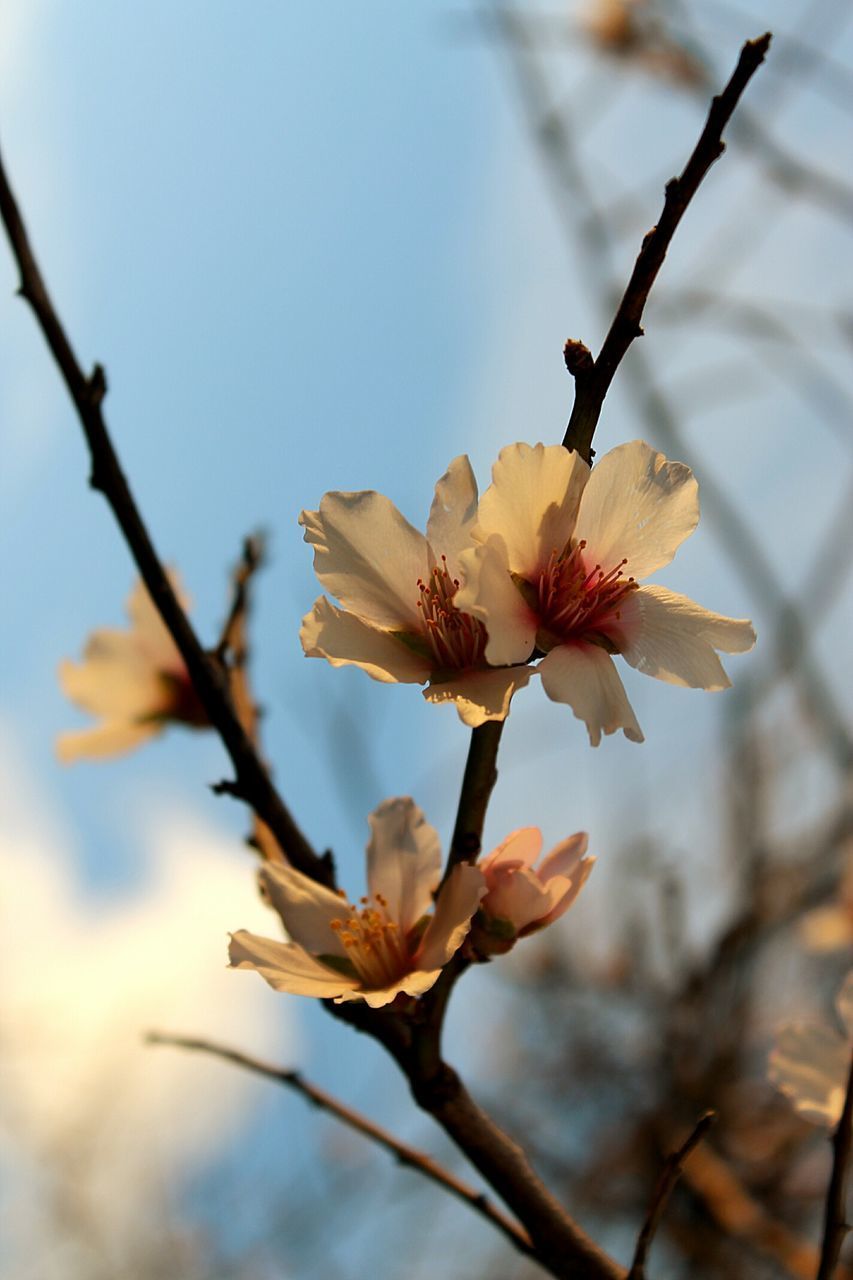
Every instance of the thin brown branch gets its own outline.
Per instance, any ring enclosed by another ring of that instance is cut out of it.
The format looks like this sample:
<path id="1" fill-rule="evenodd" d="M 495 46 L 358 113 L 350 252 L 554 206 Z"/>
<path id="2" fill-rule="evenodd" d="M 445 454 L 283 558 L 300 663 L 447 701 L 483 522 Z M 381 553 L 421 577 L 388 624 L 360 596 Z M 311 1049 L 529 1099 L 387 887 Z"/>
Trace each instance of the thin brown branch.
<path id="1" fill-rule="evenodd" d="M 251 599 L 251 588 L 254 578 L 266 562 L 266 542 L 262 533 L 258 532 L 244 538 L 240 559 L 231 574 L 231 601 L 226 619 L 223 625 L 216 651 L 222 662 L 230 656 L 235 667 L 245 668 L 248 655 L 247 625 Z"/>
<path id="2" fill-rule="evenodd" d="M 663 210 L 657 225 L 646 235 L 629 281 L 601 349 L 591 368 L 576 376 L 574 405 L 563 443 L 567 448 L 577 450 L 587 462 L 591 462 L 591 445 L 604 400 L 618 366 L 635 338 L 642 335 L 641 320 L 648 295 L 662 265 L 674 233 L 699 186 L 712 165 L 724 151 L 722 133 L 748 83 L 765 58 L 771 38 L 769 33 L 744 45 L 736 69 L 722 93 L 713 99 L 704 129 L 682 173 L 667 184 Z"/>
<path id="3" fill-rule="evenodd" d="M 495 9 L 491 17 L 509 55 L 525 119 L 539 150 L 552 183 L 555 205 L 569 244 L 576 232 L 583 240 L 579 261 L 608 311 L 612 305 L 610 230 L 588 187 L 578 158 L 573 125 L 566 110 L 552 111 L 543 74 L 527 50 L 526 29 L 511 9 Z M 702 480 L 703 513 L 712 520 L 716 534 L 732 565 L 758 603 L 778 623 L 769 635 L 778 669 L 795 677 L 808 714 L 822 729 L 839 767 L 846 772 L 853 757 L 853 743 L 835 697 L 811 652 L 807 627 L 778 581 L 774 565 L 768 559 L 724 486 L 707 471 Z M 655 385 L 648 360 L 639 347 L 624 371 L 651 435 L 671 457 L 682 456 L 684 448 L 677 416 L 669 398 Z"/>
<path id="4" fill-rule="evenodd" d="M 312 1105 L 333 1116 L 351 1129 L 361 1134 L 391 1154 L 399 1164 L 413 1169 L 466 1204 L 510 1240 L 517 1250 L 529 1256 L 536 1256 L 525 1231 L 483 1194 L 446 1169 L 429 1155 L 401 1141 L 366 1117 L 342 1103 L 325 1091 L 307 1081 L 299 1072 L 274 1066 L 229 1047 L 199 1038 L 152 1032 L 145 1037 L 148 1044 L 171 1046 L 213 1055 L 269 1079 L 298 1093 Z"/>
<path id="5" fill-rule="evenodd" d="M 512 1208 L 529 1233 L 537 1260 L 554 1276 L 567 1280 L 626 1280 L 626 1271 L 607 1256 L 570 1216 L 533 1170 L 523 1149 L 498 1127 L 469 1094 L 455 1072 L 444 1064 L 441 1072 L 425 1084 L 412 1083 L 415 1097 L 421 1107 L 430 1113 L 490 1184 Z"/>
<path id="6" fill-rule="evenodd" d="M 496 761 L 505 721 L 488 721 L 472 731 L 444 879 L 457 864 L 475 861 L 481 852 L 482 835 L 488 804 L 497 779 Z"/>
<path id="7" fill-rule="evenodd" d="M 107 388 L 104 369 L 96 364 L 90 377 L 83 373 L 52 302 L 30 244 L 28 234 L 0 158 L 0 212 L 20 273 L 19 293 L 29 303 L 56 362 L 79 417 L 91 455 L 90 485 L 104 495 L 114 514 L 148 590 L 182 656 L 197 693 L 213 726 L 219 733 L 236 772 L 231 792 L 246 802 L 267 823 L 294 866 L 315 879 L 329 884 L 333 877 L 330 863 L 316 854 L 278 794 L 238 716 L 231 698 L 226 670 L 215 653 L 206 652 L 175 595 L 126 480 L 103 418 L 102 404 Z"/>
<path id="8" fill-rule="evenodd" d="M 46 290 L 22 220 L 0 161 L 0 211 L 21 273 L 21 293 L 30 303 L 76 407 L 92 457 L 91 484 L 106 496 L 148 589 L 187 666 L 197 692 L 233 761 L 236 779 L 216 788 L 244 799 L 269 826 L 294 867 L 326 884 L 334 882 L 331 861 L 316 855 L 279 796 L 234 707 L 226 666 L 217 653 L 204 650 L 173 592 L 123 474 L 100 409 L 107 383 L 99 365 L 89 379 L 83 374 Z M 426 1106 L 510 1206 L 528 1230 L 536 1258 L 555 1277 L 619 1280 L 625 1274 L 590 1242 L 532 1172 L 522 1152 L 470 1099 L 456 1076 L 457 1087 L 445 1104 Z M 477 731 L 460 803 L 458 850 L 463 858 L 476 856 L 488 799 L 494 782 L 494 763 L 501 726 L 489 724 Z M 333 1007 L 342 1019 L 382 1042 L 406 1071 L 416 1095 L 424 1096 L 424 1077 L 411 1053 L 409 1029 L 403 1018 L 353 1006 Z"/>
<path id="9" fill-rule="evenodd" d="M 231 697 L 240 722 L 267 770 L 269 766 L 263 756 L 260 735 L 260 716 L 250 683 L 249 664 L 250 651 L 248 626 L 254 580 L 266 560 L 266 544 L 262 534 L 256 533 L 244 539 L 241 557 L 231 575 L 231 602 L 216 650 L 217 656 L 228 669 Z M 257 851 L 265 861 L 283 862 L 284 854 L 270 827 L 253 812 L 251 833 L 246 842 Z"/>
<path id="10" fill-rule="evenodd" d="M 853 1055 L 851 1061 L 843 1110 L 833 1137 L 833 1158 L 832 1171 L 827 1193 L 825 1208 L 824 1229 L 819 1266 L 815 1280 L 831 1280 L 835 1273 L 844 1239 L 850 1227 L 846 1220 L 846 1194 L 847 1180 L 853 1147 Z"/>
<path id="11" fill-rule="evenodd" d="M 707 1145 L 699 1147 L 684 1171 L 684 1181 L 703 1202 L 712 1218 L 722 1230 L 780 1266 L 786 1274 L 798 1280 L 812 1280 L 818 1262 L 818 1251 L 814 1246 L 802 1240 L 786 1225 L 773 1218 L 745 1187 L 731 1166 Z"/>
<path id="12" fill-rule="evenodd" d="M 652 1198 L 651 1204 L 639 1235 L 628 1280 L 646 1280 L 645 1267 L 649 1250 L 661 1219 L 672 1193 L 681 1175 L 685 1162 L 694 1149 L 703 1139 L 716 1117 L 714 1111 L 709 1111 L 700 1118 L 683 1144 L 673 1153 L 666 1160 Z"/>

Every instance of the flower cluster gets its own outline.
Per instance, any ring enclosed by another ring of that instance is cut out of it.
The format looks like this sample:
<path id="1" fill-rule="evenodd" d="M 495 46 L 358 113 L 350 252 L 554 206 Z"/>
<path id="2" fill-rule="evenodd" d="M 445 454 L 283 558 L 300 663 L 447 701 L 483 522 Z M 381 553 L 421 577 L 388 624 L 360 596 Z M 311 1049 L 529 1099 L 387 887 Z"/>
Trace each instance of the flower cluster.
<path id="1" fill-rule="evenodd" d="M 477 486 L 467 457 L 455 458 L 437 484 L 424 536 L 413 528 L 388 498 L 373 491 L 326 493 L 317 511 L 302 511 L 305 541 L 314 547 L 314 569 L 322 586 L 339 600 L 341 609 L 322 596 L 304 619 L 300 637 L 306 656 L 326 658 L 333 666 L 358 665 L 377 681 L 427 684 L 424 697 L 433 702 L 454 701 L 461 719 L 472 728 L 507 715 L 512 694 L 529 681 L 533 669 L 523 664 L 511 667 L 487 662 L 484 655 L 487 639 L 485 627 L 472 613 L 458 607 L 460 556 L 470 545 L 477 508 Z"/>
<path id="2" fill-rule="evenodd" d="M 275 990 L 342 1001 L 362 1000 L 372 1007 L 387 1006 L 399 996 L 420 997 L 433 986 L 442 969 L 471 935 L 470 959 L 484 959 L 560 916 L 573 902 L 584 883 L 594 860 L 585 858 L 586 835 L 574 836 L 552 851 L 537 874 L 530 869 L 541 845 L 541 835 L 535 828 L 516 831 L 477 865 L 457 864 L 439 890 L 441 859 L 439 836 L 410 797 L 385 800 L 369 817 L 371 833 L 367 848 L 367 893 L 356 905 L 291 868 L 268 863 L 259 872 L 264 893 L 279 916 L 290 941 L 275 941 L 241 930 L 232 935 L 229 952 L 232 968 L 255 969 Z"/>
<path id="3" fill-rule="evenodd" d="M 429 682 L 424 695 L 431 701 L 453 701 L 469 726 L 507 716 L 511 696 L 537 672 L 550 699 L 566 703 L 586 725 L 592 745 L 620 728 L 634 742 L 644 738 L 611 657 L 617 653 L 641 672 L 675 684 L 718 691 L 730 685 L 716 652 L 747 652 L 756 639 L 750 622 L 712 613 L 682 595 L 639 581 L 668 563 L 698 522 L 698 489 L 689 467 L 668 461 L 640 440 L 613 449 L 594 469 L 561 446 L 514 444 L 501 451 L 491 485 L 479 501 L 468 458 L 456 458 L 438 484 L 425 537 L 411 527 L 389 500 L 374 492 L 326 494 L 318 511 L 302 513 L 306 541 L 314 546 L 315 569 L 321 584 L 341 602 L 339 608 L 322 596 L 304 621 L 301 638 L 306 655 L 324 657 L 333 665 L 356 664 L 380 681 Z"/>
<path id="4" fill-rule="evenodd" d="M 698 522 L 697 486 L 690 471 L 638 441 L 614 449 L 593 469 L 562 446 L 514 444 L 502 451 L 481 499 L 468 458 L 455 458 L 437 484 L 424 535 L 412 527 L 389 500 L 376 492 L 330 493 L 300 517 L 319 581 L 338 603 L 322 595 L 301 623 L 305 655 L 323 657 L 333 666 L 356 665 L 378 681 L 420 683 L 429 702 L 454 702 L 463 721 L 473 727 L 508 716 L 512 696 L 538 673 L 549 698 L 569 705 L 586 726 L 592 745 L 619 729 L 636 742 L 643 736 L 612 659 L 618 654 L 639 671 L 673 683 L 717 691 L 730 684 L 716 653 L 747 651 L 755 641 L 751 623 L 711 613 L 685 597 L 639 581 L 668 563 Z M 543 837 L 536 827 L 516 830 L 477 864 L 460 863 L 443 878 L 439 838 L 410 797 L 387 800 L 370 815 L 366 894 L 357 904 L 284 864 L 268 862 L 259 873 L 263 891 L 280 918 L 288 940 L 274 941 L 240 930 L 230 938 L 231 966 L 255 969 L 277 990 L 379 1007 L 425 994 L 460 947 L 468 961 L 485 961 L 559 918 L 575 900 L 592 868 L 584 832 L 558 844 L 537 867 Z M 141 582 L 130 595 L 128 631 L 98 630 L 87 642 L 82 665 L 63 663 L 59 677 L 68 696 L 103 720 L 91 729 L 61 736 L 57 749 L 63 759 L 119 753 L 158 733 L 167 721 L 207 725 L 182 659 Z"/>

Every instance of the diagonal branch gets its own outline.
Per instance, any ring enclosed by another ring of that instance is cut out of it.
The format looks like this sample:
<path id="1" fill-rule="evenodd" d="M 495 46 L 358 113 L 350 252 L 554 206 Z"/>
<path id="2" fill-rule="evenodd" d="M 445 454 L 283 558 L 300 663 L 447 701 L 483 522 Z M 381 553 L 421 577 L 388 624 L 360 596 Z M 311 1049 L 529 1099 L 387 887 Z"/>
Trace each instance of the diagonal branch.
<path id="1" fill-rule="evenodd" d="M 337 1100 L 330 1094 L 307 1081 L 299 1072 L 270 1065 L 236 1050 L 204 1039 L 153 1032 L 145 1036 L 148 1044 L 171 1046 L 210 1054 L 272 1080 L 298 1093 L 314 1106 L 337 1118 L 345 1125 L 366 1137 L 391 1154 L 399 1164 L 414 1169 L 452 1195 L 461 1200 L 508 1238 L 518 1250 L 530 1256 L 536 1256 L 526 1232 L 484 1195 L 446 1169 L 430 1156 L 404 1143 L 366 1117 Z"/>
<path id="2" fill-rule="evenodd" d="M 75 407 L 89 447 L 91 462 L 90 485 L 104 495 L 114 514 L 148 590 L 185 663 L 195 689 L 232 762 L 237 779 L 226 789 L 250 805 L 262 820 L 268 824 L 293 865 L 313 878 L 329 884 L 333 877 L 330 863 L 316 854 L 278 794 L 236 712 L 229 690 L 227 672 L 216 654 L 206 652 L 177 599 L 136 504 L 109 435 L 101 409 L 107 388 L 104 370 L 99 364 L 88 377 L 83 373 L 52 302 L 29 241 L 27 231 L 0 158 L 0 213 L 21 275 L 19 294 L 29 303 L 56 362 Z"/>
<path id="3" fill-rule="evenodd" d="M 205 651 L 174 594 L 121 469 L 100 409 L 107 383 L 99 365 L 88 379 L 83 373 L 55 311 L 29 243 L 26 229 L 0 160 L 0 212 L 21 274 L 21 293 L 31 305 L 76 408 L 91 453 L 91 484 L 106 496 L 149 591 L 186 664 L 196 690 L 235 767 L 236 779 L 214 789 L 241 797 L 270 828 L 292 864 L 316 880 L 330 885 L 334 879 L 330 857 L 318 857 L 277 793 L 234 704 L 227 667 L 218 651 Z M 529 1234 L 524 1249 L 555 1277 L 618 1280 L 625 1274 L 590 1241 L 532 1171 L 521 1149 L 477 1107 L 453 1072 L 438 1057 L 443 1001 L 436 1017 L 431 1049 L 425 1064 L 412 1055 L 410 1030 L 405 1017 L 352 1005 L 326 1006 L 338 1017 L 378 1040 L 392 1053 L 408 1077 L 417 1100 L 444 1128 L 516 1213 Z M 476 767 L 477 785 L 463 784 L 462 817 L 459 828 L 466 836 L 465 850 L 473 850 L 472 836 L 479 841 L 493 779 L 499 730 L 489 729 L 475 737 L 474 757 L 482 756 Z M 456 1085 L 439 1100 L 435 1089 L 451 1077 Z"/>
<path id="4" fill-rule="evenodd" d="M 590 193 L 579 163 L 573 130 L 564 110 L 557 114 L 551 109 L 543 76 L 529 54 L 525 27 L 513 10 L 499 9 L 493 13 L 493 24 L 508 51 L 524 117 L 545 164 L 546 172 L 552 181 L 555 203 L 568 243 L 576 230 L 582 237 L 580 265 L 588 270 L 591 286 L 600 294 L 602 305 L 610 306 L 613 292 L 610 281 L 613 274 L 608 223 Z M 724 486 L 706 471 L 702 481 L 703 512 L 712 519 L 718 537 L 734 568 L 761 605 L 777 620 L 771 638 L 779 671 L 793 674 L 808 712 L 821 726 L 838 765 L 846 771 L 853 756 L 853 742 L 832 690 L 828 686 L 811 652 L 804 621 L 782 588 L 774 570 Z M 668 397 L 655 385 L 648 359 L 640 347 L 623 368 L 650 433 L 670 457 L 679 456 L 683 448 L 676 414 Z M 588 369 L 593 359 L 582 343 L 568 343 L 566 353 L 567 362 Z"/>
<path id="5" fill-rule="evenodd" d="M 505 721 L 488 721 L 472 731 L 444 880 L 455 866 L 463 862 L 474 862 L 480 855 L 483 830 L 489 801 L 497 779 L 496 760 Z"/>
<path id="6" fill-rule="evenodd" d="M 685 1161 L 703 1138 L 715 1119 L 715 1112 L 709 1111 L 700 1118 L 681 1147 L 667 1158 L 654 1193 L 650 1207 L 638 1238 L 631 1268 L 627 1280 L 646 1280 L 645 1264 L 651 1244 L 671 1195 L 681 1175 Z"/>
<path id="7" fill-rule="evenodd" d="M 632 273 L 598 357 L 586 368 L 573 370 L 575 377 L 575 400 L 563 443 L 567 448 L 577 450 L 587 462 L 591 461 L 591 445 L 604 400 L 618 366 L 634 339 L 642 335 L 641 320 L 648 295 L 662 265 L 674 233 L 690 202 L 711 166 L 724 151 L 722 132 L 731 117 L 746 86 L 766 56 L 771 37 L 769 33 L 745 44 L 734 72 L 721 94 L 713 98 L 706 124 L 682 174 L 667 184 L 663 211 L 657 225 L 646 235 Z"/>
<path id="8" fill-rule="evenodd" d="M 413 1093 L 418 1104 L 434 1118 L 490 1184 L 512 1208 L 529 1233 L 537 1261 L 552 1275 L 563 1280 L 626 1280 L 625 1270 L 604 1253 L 571 1217 L 534 1171 L 522 1147 L 511 1139 L 478 1105 L 452 1068 L 442 1063 L 439 1072 L 427 1080 L 419 1080 L 415 1071 L 411 1073 Z"/>
<path id="9" fill-rule="evenodd" d="M 260 735 L 260 713 L 254 697 L 249 678 L 249 640 L 248 625 L 254 579 L 266 561 L 266 541 L 260 532 L 244 538 L 241 557 L 232 573 L 231 582 L 232 597 L 227 616 L 222 628 L 216 650 L 219 660 L 227 667 L 231 697 L 242 726 L 265 766 L 269 767 L 262 754 Z M 283 862 L 283 852 L 270 827 L 253 811 L 251 832 L 246 842 L 257 851 L 265 861 Z"/>

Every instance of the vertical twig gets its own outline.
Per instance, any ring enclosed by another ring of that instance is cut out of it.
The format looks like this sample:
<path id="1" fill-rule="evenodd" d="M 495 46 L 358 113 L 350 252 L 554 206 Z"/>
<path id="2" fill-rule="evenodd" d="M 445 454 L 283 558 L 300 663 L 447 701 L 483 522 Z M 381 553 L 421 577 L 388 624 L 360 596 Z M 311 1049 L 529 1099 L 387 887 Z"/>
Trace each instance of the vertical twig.
<path id="1" fill-rule="evenodd" d="M 101 410 L 107 387 L 104 369 L 96 363 L 91 376 L 84 375 L 50 297 L 29 241 L 28 234 L 0 157 L 0 212 L 20 274 L 19 293 L 30 305 L 60 371 L 79 418 L 89 448 L 91 460 L 90 485 L 103 494 L 111 508 L 147 588 L 186 665 L 195 690 L 213 726 L 217 729 L 234 767 L 236 780 L 222 789 L 246 801 L 271 828 L 293 865 L 316 880 L 329 883 L 333 877 L 330 863 L 317 855 L 275 789 L 236 713 L 222 662 L 205 650 L 175 595 L 123 472 Z"/>
<path id="2" fill-rule="evenodd" d="M 716 1118 L 714 1111 L 709 1111 L 700 1118 L 683 1144 L 667 1158 L 653 1195 L 650 1207 L 638 1238 L 631 1268 L 626 1280 L 646 1280 L 645 1266 L 649 1250 L 660 1221 L 670 1197 L 680 1177 L 686 1160 L 705 1135 Z"/>
<path id="3" fill-rule="evenodd" d="M 846 1220 L 846 1189 L 853 1142 L 853 1054 L 851 1061 L 843 1110 L 832 1140 L 833 1152 L 832 1170 L 826 1198 L 824 1225 L 820 1262 L 815 1280 L 832 1280 L 837 1265 L 844 1239 L 850 1227 Z"/>

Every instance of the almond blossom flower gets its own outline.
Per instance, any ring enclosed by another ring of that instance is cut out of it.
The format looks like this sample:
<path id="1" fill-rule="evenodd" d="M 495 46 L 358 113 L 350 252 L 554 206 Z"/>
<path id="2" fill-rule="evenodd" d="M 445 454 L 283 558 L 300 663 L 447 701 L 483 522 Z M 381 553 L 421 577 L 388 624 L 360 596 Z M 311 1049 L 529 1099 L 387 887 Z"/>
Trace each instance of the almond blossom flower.
<path id="1" fill-rule="evenodd" d="M 809 1121 L 832 1128 L 838 1123 L 843 1109 L 853 1049 L 853 969 L 846 976 L 836 999 L 835 1008 L 847 1034 L 841 1035 L 830 1027 L 796 1023 L 783 1027 L 768 1060 L 768 1074 L 772 1083 L 790 1099 L 796 1111 Z"/>
<path id="2" fill-rule="evenodd" d="M 477 488 L 468 458 L 456 457 L 436 485 L 425 537 L 408 523 L 389 499 L 374 491 L 326 493 L 318 511 L 302 511 L 305 541 L 314 547 L 314 569 L 322 585 L 340 601 L 340 608 L 322 596 L 303 620 L 300 637 L 306 656 L 326 658 L 333 666 L 356 665 L 381 682 L 428 683 L 423 695 L 431 702 L 454 701 L 461 719 L 471 727 L 507 717 L 512 694 L 529 681 L 532 670 L 525 666 L 488 665 L 484 655 L 488 635 L 482 622 L 457 607 L 459 553 L 468 545 L 477 510 Z"/>
<path id="3" fill-rule="evenodd" d="M 442 873 L 439 836 L 410 797 L 385 800 L 369 817 L 371 835 L 367 847 L 368 894 L 353 906 L 343 894 L 320 885 L 290 867 L 268 863 L 259 872 L 263 889 L 282 920 L 291 942 L 273 941 L 242 930 L 232 935 L 229 952 L 232 968 L 256 969 L 275 990 L 343 1001 L 361 1000 L 375 1008 L 389 1004 L 401 993 L 417 998 L 434 985 L 442 969 L 461 945 L 486 886 L 482 871 L 465 863 L 455 868 L 439 893 L 432 916 L 428 914 Z"/>
<path id="4" fill-rule="evenodd" d="M 553 848 L 537 868 L 533 866 L 541 850 L 542 834 L 537 827 L 517 829 L 477 864 L 485 877 L 487 891 L 480 904 L 473 939 L 474 948 L 482 956 L 508 951 L 518 939 L 546 927 L 565 913 L 575 900 L 591 872 L 595 859 L 585 856 L 589 838 L 585 832 L 576 833 Z"/>
<path id="5" fill-rule="evenodd" d="M 195 693 L 186 666 L 141 579 L 134 587 L 126 606 L 131 625 L 128 630 L 98 629 L 87 639 L 81 664 L 63 660 L 58 671 L 63 692 L 81 708 L 101 718 L 101 722 L 90 728 L 60 735 L 56 745 L 58 757 L 64 762 L 122 754 L 161 732 L 168 720 L 200 728 L 208 725 L 207 716 Z M 168 575 L 182 605 L 186 606 L 176 574 Z"/>
<path id="6" fill-rule="evenodd" d="M 610 655 L 620 654 L 638 670 L 674 684 L 720 691 L 731 684 L 714 651 L 747 652 L 756 640 L 751 623 L 711 613 L 683 596 L 656 585 L 638 586 L 638 581 L 668 563 L 699 520 L 697 485 L 688 466 L 668 461 L 640 440 L 614 448 L 592 470 L 578 455 L 559 446 L 513 444 L 501 451 L 471 533 L 475 546 L 460 555 L 463 585 L 456 597 L 457 607 L 482 620 L 488 631 L 485 658 L 495 665 L 527 662 L 536 651 L 545 655 L 538 667 L 547 696 L 571 706 L 576 717 L 585 721 L 592 746 L 620 727 L 633 742 L 644 738 Z"/>

